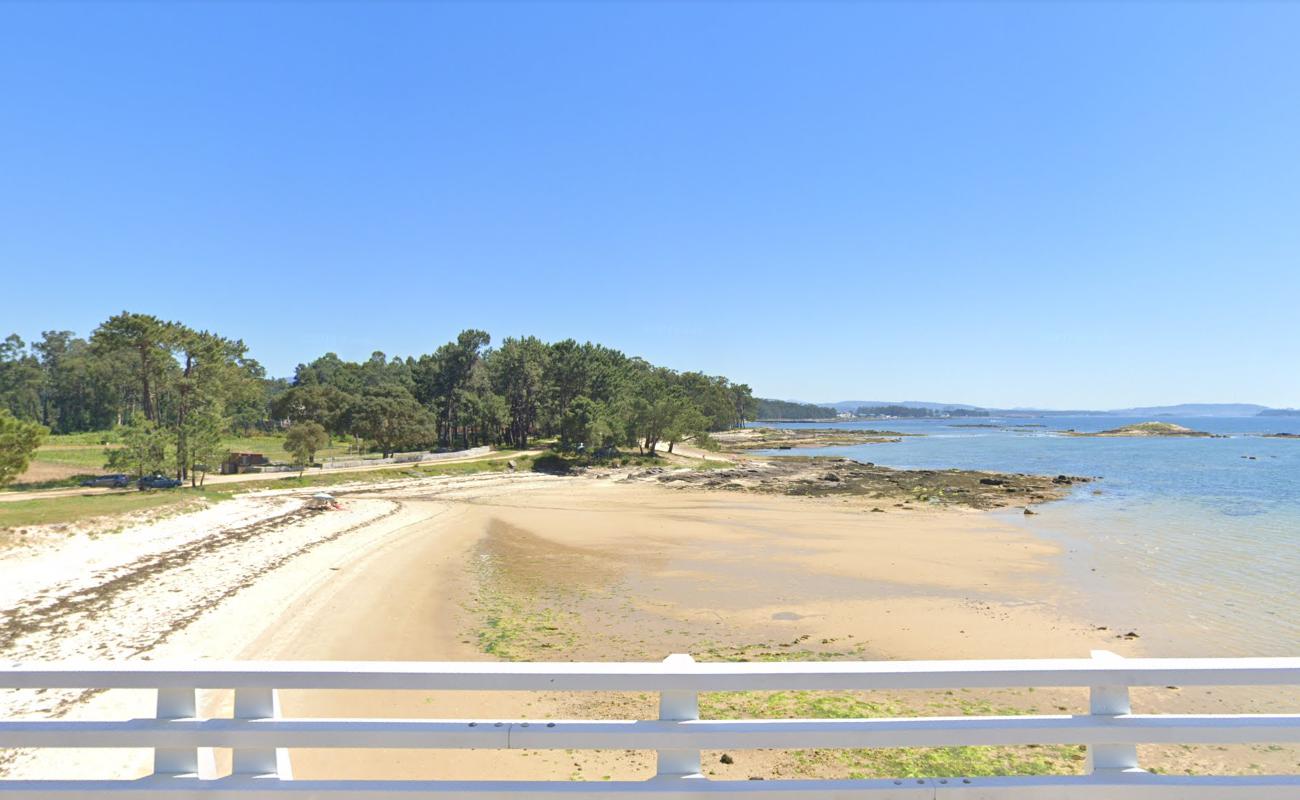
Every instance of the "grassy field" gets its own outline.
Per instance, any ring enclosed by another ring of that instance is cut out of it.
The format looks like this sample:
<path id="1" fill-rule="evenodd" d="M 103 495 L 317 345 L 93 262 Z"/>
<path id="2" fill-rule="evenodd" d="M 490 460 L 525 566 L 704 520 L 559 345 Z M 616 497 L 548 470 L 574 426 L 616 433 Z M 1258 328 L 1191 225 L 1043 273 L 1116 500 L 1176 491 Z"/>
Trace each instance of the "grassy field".
<path id="1" fill-rule="evenodd" d="M 143 510 L 167 508 L 170 513 L 178 513 L 199 505 L 204 501 L 215 502 L 227 499 L 240 492 L 266 490 L 324 487 L 346 483 L 372 483 L 404 478 L 468 474 L 506 471 L 508 459 L 495 459 L 348 473 L 313 474 L 309 471 L 301 477 L 291 473 L 277 480 L 245 481 L 216 484 L 203 488 L 184 488 L 143 492 L 131 489 L 91 495 L 15 501 L 0 503 L 0 530 L 35 525 L 67 523 L 91 518 L 120 516 Z M 524 456 L 514 459 L 518 469 L 527 470 L 533 467 L 533 457 Z"/>
<path id="2" fill-rule="evenodd" d="M 121 447 L 118 445 L 103 445 L 88 447 L 82 447 L 67 445 L 50 446 L 46 445 L 38 449 L 34 462 L 42 462 L 54 464 L 62 464 L 86 468 L 87 473 L 101 472 L 106 459 L 105 452 L 107 448 Z"/>
<path id="3" fill-rule="evenodd" d="M 396 465 L 391 469 L 381 469 L 358 472 L 324 472 L 308 470 L 300 477 L 295 473 L 286 473 L 286 477 L 274 480 L 244 481 L 219 484 L 223 490 L 244 491 L 322 487 L 350 483 L 374 483 L 400 479 L 455 475 L 465 475 L 486 472 L 502 472 L 508 470 L 508 458 L 492 458 L 443 464 L 417 465 Z M 533 469 L 535 458 L 531 456 L 521 456 L 514 459 L 517 469 L 528 470 Z"/>
<path id="4" fill-rule="evenodd" d="M 92 432 L 49 436 L 38 452 L 37 459 L 50 462 L 103 467 L 105 449 L 119 447 L 116 435 L 111 431 Z M 228 435 L 222 439 L 222 448 L 234 452 L 251 452 L 262 453 L 274 461 L 288 461 L 289 455 L 283 448 L 285 434 L 279 433 L 246 436 Z M 318 452 L 317 458 L 341 457 L 349 455 L 349 443 L 345 441 L 332 441 L 330 445 Z"/>
<path id="5" fill-rule="evenodd" d="M 46 440 L 46 446 L 84 446 L 101 445 L 115 441 L 115 434 L 107 429 L 102 431 L 93 431 L 70 434 L 50 434 Z"/>
<path id="6" fill-rule="evenodd" d="M 143 492 L 130 489 L 101 494 L 0 503 L 0 530 L 31 525 L 65 523 L 89 518 L 118 516 L 146 509 L 174 506 L 178 512 L 203 500 L 220 501 L 241 492 L 326 487 L 343 484 L 374 483 L 402 479 L 508 471 L 511 460 L 520 471 L 563 472 L 569 466 L 580 466 L 579 460 L 549 454 L 541 456 L 516 455 L 513 459 L 502 457 L 511 451 L 495 451 L 493 457 L 442 464 L 412 465 L 395 465 L 391 468 L 354 472 L 324 472 L 308 470 L 301 476 L 291 472 L 278 479 L 225 482 L 195 489 L 188 488 Z M 680 466 L 671 462 L 646 456 L 630 455 L 618 460 L 625 466 Z M 727 462 L 691 462 L 693 469 L 712 469 L 731 465 Z M 69 483 L 57 481 L 39 488 L 55 488 Z"/>
<path id="7" fill-rule="evenodd" d="M 87 476 L 105 473 L 106 449 L 121 447 L 113 431 L 98 431 L 73 434 L 51 435 L 37 453 L 27 473 L 16 484 L 5 488 L 13 492 L 76 486 Z M 222 448 L 232 452 L 262 453 L 272 462 L 288 463 L 290 457 L 283 447 L 285 435 L 278 433 L 245 436 L 229 435 L 222 440 Z M 339 439 L 317 453 L 317 461 L 333 458 L 380 458 L 380 453 L 350 453 L 350 442 Z M 613 461 L 614 466 L 665 466 L 664 458 L 639 455 L 631 453 Z M 729 462 L 711 460 L 694 464 L 695 468 L 716 469 L 731 466 Z M 574 466 L 590 465 L 591 461 L 565 455 L 564 460 Z M 546 447 L 551 440 L 539 439 L 532 444 L 537 447 Z"/>
<path id="8" fill-rule="evenodd" d="M 284 434 L 261 434 L 250 436 L 229 436 L 223 439 L 222 444 L 223 448 L 236 452 L 262 453 L 273 461 L 288 462 L 290 457 L 283 447 L 285 438 Z M 349 441 L 332 441 L 327 447 L 317 452 L 317 459 L 348 456 Z M 372 456 L 378 458 L 378 453 Z M 355 453 L 351 457 L 358 457 Z"/>
<path id="9" fill-rule="evenodd" d="M 132 489 L 113 493 L 7 502 L 0 504 L 0 530 L 30 526 L 67 523 L 98 517 L 119 516 L 145 510 L 165 508 L 174 513 L 196 508 L 207 502 L 218 502 L 234 496 L 224 486 L 220 490 L 187 488 L 163 491 L 140 492 Z"/>
<path id="10" fill-rule="evenodd" d="M 98 431 L 73 434 L 51 435 L 38 450 L 28 471 L 13 485 L 5 489 L 12 491 L 27 491 L 76 486 L 87 476 L 105 473 L 106 450 L 121 447 L 112 431 Z M 223 439 L 222 447 L 232 452 L 260 452 L 273 462 L 288 462 L 289 456 L 283 447 L 285 434 L 261 434 L 250 436 L 229 435 Z M 317 459 L 340 457 L 378 458 L 379 454 L 358 455 L 349 453 L 349 443 L 345 441 L 332 441 L 330 445 L 317 453 Z"/>

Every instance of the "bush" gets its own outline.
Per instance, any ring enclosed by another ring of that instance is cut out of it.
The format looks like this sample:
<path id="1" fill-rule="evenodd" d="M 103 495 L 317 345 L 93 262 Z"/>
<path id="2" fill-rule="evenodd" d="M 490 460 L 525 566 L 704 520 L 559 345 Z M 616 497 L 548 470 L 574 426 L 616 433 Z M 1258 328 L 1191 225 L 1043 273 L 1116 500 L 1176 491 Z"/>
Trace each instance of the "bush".
<path id="1" fill-rule="evenodd" d="M 565 475 L 572 472 L 572 467 L 569 461 L 557 454 L 553 453 L 548 453 L 537 458 L 534 462 L 532 467 L 533 471 L 559 475 Z"/>
<path id="2" fill-rule="evenodd" d="M 719 452 L 721 448 L 717 441 L 706 432 L 700 432 L 695 435 L 693 439 L 693 444 L 702 449 L 713 452 Z"/>

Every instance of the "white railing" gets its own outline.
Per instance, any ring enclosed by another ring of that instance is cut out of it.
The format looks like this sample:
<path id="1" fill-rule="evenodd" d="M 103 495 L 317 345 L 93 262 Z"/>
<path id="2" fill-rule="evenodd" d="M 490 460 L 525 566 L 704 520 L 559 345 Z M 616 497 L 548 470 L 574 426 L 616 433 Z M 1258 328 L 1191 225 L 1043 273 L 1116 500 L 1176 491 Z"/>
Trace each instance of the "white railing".
<path id="1" fill-rule="evenodd" d="M 157 689 L 157 717 L 122 721 L 0 721 L 0 748 L 154 748 L 154 775 L 136 780 L 0 780 L 3 800 L 93 797 L 220 799 L 287 798 L 345 800 L 380 798 L 567 798 L 574 795 L 670 798 L 898 798 L 1150 800 L 1300 799 L 1300 776 L 1170 776 L 1147 773 L 1138 766 L 1137 744 L 1300 743 L 1300 714 L 1228 715 L 1140 715 L 1129 712 L 1130 686 L 1280 686 L 1300 684 L 1300 658 L 1190 659 L 1126 659 L 1096 651 L 1091 659 L 989 661 L 745 663 L 697 663 L 682 654 L 652 663 L 500 663 L 338 662 L 41 664 L 0 667 L 0 689 Z M 923 747 L 927 746 L 1085 744 L 1090 752 L 1086 775 L 862 780 L 713 781 L 700 776 L 700 750 Z M 633 749 L 658 751 L 658 773 L 652 780 L 585 783 L 553 781 L 422 781 L 292 780 L 287 748 Z M 697 697 L 699 692 L 765 690 L 915 690 L 995 687 L 1089 687 L 1089 715 L 805 720 L 699 720 Z M 289 719 L 280 716 L 276 692 L 282 690 L 547 691 L 632 691 L 660 693 L 659 719 L 632 721 Z M 234 718 L 198 718 L 195 692 L 201 689 L 234 689 Z M 211 748 L 233 748 L 233 773 L 216 778 Z"/>

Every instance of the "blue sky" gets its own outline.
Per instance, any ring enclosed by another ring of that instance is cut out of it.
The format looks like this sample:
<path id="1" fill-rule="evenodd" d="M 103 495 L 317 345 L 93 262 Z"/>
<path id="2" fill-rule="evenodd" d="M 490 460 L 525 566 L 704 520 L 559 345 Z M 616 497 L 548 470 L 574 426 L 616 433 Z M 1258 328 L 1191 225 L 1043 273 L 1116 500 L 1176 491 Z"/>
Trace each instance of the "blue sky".
<path id="1" fill-rule="evenodd" d="M 765 396 L 807 399 L 929 399 L 995 405 L 1110 407 L 1198 400 L 1300 405 L 1300 14 L 1289 4 L 596 4 L 1 4 L 0 14 L 0 334 L 70 328 L 84 334 L 116 310 L 141 310 L 242 338 L 275 375 L 329 349 L 347 357 L 428 352 L 463 328 L 604 342 L 664 365 L 730 375 Z"/>

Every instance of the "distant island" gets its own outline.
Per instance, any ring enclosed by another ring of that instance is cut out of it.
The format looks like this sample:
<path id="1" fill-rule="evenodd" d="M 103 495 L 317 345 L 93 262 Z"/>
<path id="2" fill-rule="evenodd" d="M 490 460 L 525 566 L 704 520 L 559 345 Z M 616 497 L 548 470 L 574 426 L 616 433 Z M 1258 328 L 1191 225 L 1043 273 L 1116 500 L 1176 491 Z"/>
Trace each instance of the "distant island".
<path id="1" fill-rule="evenodd" d="M 1195 430 L 1173 423 L 1153 421 L 1122 426 L 1117 428 L 1098 432 L 1079 432 L 1071 430 L 1062 432 L 1070 435 L 1084 437 L 1173 437 L 1220 438 L 1219 435 Z"/>
<path id="2" fill-rule="evenodd" d="M 1155 419 L 1169 417 L 1300 417 L 1300 408 L 1275 408 L 1249 403 L 1190 403 L 1162 406 L 1133 407 L 1103 410 L 1093 409 L 1051 409 L 1028 407 L 1000 408 L 926 401 L 897 401 L 851 400 L 822 403 L 759 399 L 759 419 L 763 421 L 807 421 L 836 419 L 846 421 L 862 418 L 935 419 L 981 417 L 1016 418 L 1074 416 L 1103 416 Z"/>
<path id="3" fill-rule="evenodd" d="M 860 406 L 853 412 L 854 416 L 861 418 L 919 418 L 986 417 L 990 415 L 989 411 L 981 409 L 972 409 L 956 407 L 945 409 L 897 405 L 883 405 L 879 406 Z"/>
<path id="4" fill-rule="evenodd" d="M 760 421 L 818 421 L 833 420 L 837 418 L 839 413 L 836 409 L 816 404 L 782 400 L 757 398 L 756 419 Z"/>

